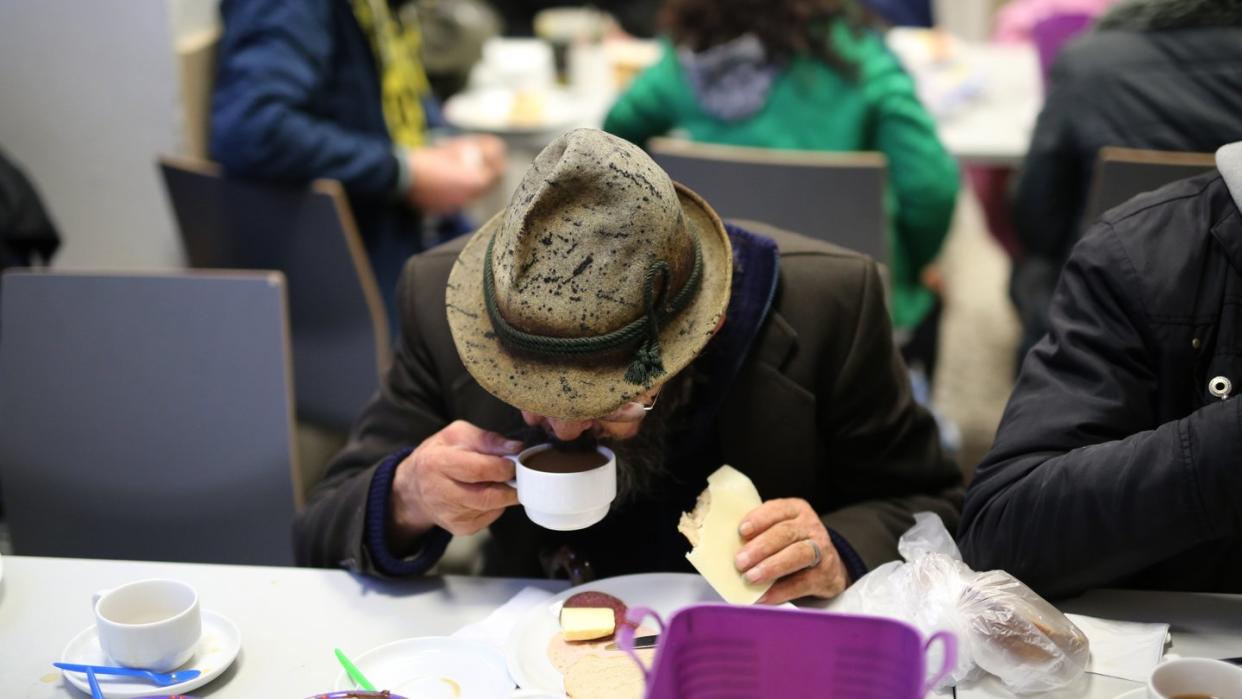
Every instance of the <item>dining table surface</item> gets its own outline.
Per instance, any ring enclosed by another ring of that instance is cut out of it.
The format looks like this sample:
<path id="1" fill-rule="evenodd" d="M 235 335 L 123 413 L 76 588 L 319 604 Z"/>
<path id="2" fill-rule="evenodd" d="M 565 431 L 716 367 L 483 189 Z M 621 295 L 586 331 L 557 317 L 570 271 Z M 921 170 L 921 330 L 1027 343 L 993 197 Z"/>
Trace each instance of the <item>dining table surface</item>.
<path id="1" fill-rule="evenodd" d="M 565 581 L 453 576 L 437 576 L 395 581 L 373 579 L 341 570 L 213 564 L 5 556 L 0 581 L 0 696 L 30 699 L 85 696 L 64 681 L 50 663 L 59 660 L 68 641 L 92 625 L 91 594 L 138 579 L 171 578 L 187 582 L 198 590 L 202 608 L 232 620 L 241 630 L 241 653 L 228 669 L 213 681 L 191 693 L 198 697 L 287 697 L 297 699 L 332 689 L 340 670 L 332 651 L 337 646 L 354 655 L 399 639 L 449 635 L 465 625 L 482 620 L 524 588 L 533 587 L 556 593 L 567 588 Z M 1099 590 L 1057 604 L 1065 611 L 1117 620 L 1170 623 L 1172 652 L 1185 657 L 1242 657 L 1242 595 Z M 1142 685 L 1090 673 L 1069 688 L 1041 697 L 1111 699 Z M 1013 696 L 992 679 L 957 688 L 958 698 Z"/>
<path id="2" fill-rule="evenodd" d="M 940 139 L 949 153 L 964 165 L 995 167 L 1018 167 L 1025 157 L 1043 100 L 1043 88 L 1039 72 L 1039 61 L 1034 47 L 1028 44 L 1002 44 L 962 41 L 957 43 L 961 65 L 970 71 L 979 88 L 971 97 L 950 110 L 930 110 Z M 558 127 L 540 131 L 498 132 L 508 147 L 507 166 L 497 186 L 467 209 L 474 220 L 484 221 L 503 209 L 538 152 L 559 135 L 572 128 L 600 128 L 616 93 L 612 88 L 586 90 L 579 88 L 573 92 L 579 113 L 575 119 Z M 497 40 L 495 55 L 504 58 L 507 42 L 520 45 L 523 40 Z M 920 72 L 911 64 L 911 73 L 916 75 Z"/>
<path id="3" fill-rule="evenodd" d="M 976 75 L 980 88 L 974 96 L 956 109 L 932 114 L 940 139 L 948 152 L 964 164 L 990 166 L 1018 166 L 1025 158 L 1043 102 L 1043 88 L 1037 52 L 1031 44 L 1001 44 L 982 42 L 960 42 L 963 61 Z"/>
<path id="4" fill-rule="evenodd" d="M 1025 157 L 1043 99 L 1043 88 L 1037 51 L 1032 44 L 954 40 L 952 63 L 939 71 L 963 75 L 963 82 L 972 86 L 968 96 L 943 109 L 938 104 L 927 104 L 942 142 L 952 155 L 967 164 L 1016 165 Z M 607 74 L 585 76 L 585 84 L 570 85 L 569 93 L 579 115 L 559 128 L 499 132 L 516 150 L 536 152 L 564 130 L 581 127 L 600 128 L 612 102 L 618 95 Z M 893 30 L 890 43 L 916 82 L 937 71 L 930 58 L 914 56 L 897 50 L 903 44 L 901 38 L 919 30 Z M 526 51 L 527 39 L 495 39 L 490 54 L 502 62 L 508 51 Z M 650 44 L 651 57 L 658 57 L 659 52 L 654 40 L 643 41 L 635 40 L 634 44 Z M 926 98 L 937 89 L 922 92 Z"/>

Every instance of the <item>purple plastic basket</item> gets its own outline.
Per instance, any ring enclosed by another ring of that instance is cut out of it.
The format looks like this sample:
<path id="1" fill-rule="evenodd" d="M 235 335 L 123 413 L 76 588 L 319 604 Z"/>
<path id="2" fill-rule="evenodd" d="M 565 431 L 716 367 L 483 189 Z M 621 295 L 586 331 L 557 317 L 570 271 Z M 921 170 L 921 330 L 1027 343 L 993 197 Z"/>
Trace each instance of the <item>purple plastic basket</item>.
<path id="1" fill-rule="evenodd" d="M 647 680 L 647 699 L 717 699 L 749 697 L 849 697 L 853 699 L 920 699 L 954 668 L 956 660 L 956 638 L 949 632 L 938 632 L 924 642 L 919 631 L 907 623 L 890 619 L 766 607 L 717 605 L 695 605 L 676 612 L 666 626 L 653 611 L 641 607 L 630 610 L 629 617 L 636 625 L 653 616 L 662 630 L 653 668 L 642 667 Z M 942 647 L 939 669 L 929 677 L 926 669 L 927 652 L 938 640 Z M 633 628 L 626 626 L 618 631 L 618 644 L 643 666 L 632 650 Z"/>

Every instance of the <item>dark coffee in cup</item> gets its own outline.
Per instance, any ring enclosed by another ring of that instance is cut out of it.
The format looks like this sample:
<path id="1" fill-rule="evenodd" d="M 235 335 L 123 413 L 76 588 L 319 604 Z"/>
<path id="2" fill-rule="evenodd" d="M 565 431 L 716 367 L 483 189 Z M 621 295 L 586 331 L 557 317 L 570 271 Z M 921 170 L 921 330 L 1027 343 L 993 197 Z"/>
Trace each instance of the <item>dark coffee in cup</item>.
<path id="1" fill-rule="evenodd" d="M 548 529 L 559 531 L 581 530 L 605 519 L 616 496 L 616 460 L 612 451 L 603 446 L 574 443 L 546 443 L 527 448 L 517 455 L 504 457 L 515 463 L 515 478 L 508 484 L 517 489 L 519 502 L 532 522 Z"/>
<path id="2" fill-rule="evenodd" d="M 608 458 L 597 451 L 567 450 L 548 448 L 531 455 L 521 462 L 527 467 L 534 470 L 552 473 L 574 473 L 588 471 L 602 466 L 608 462 Z"/>

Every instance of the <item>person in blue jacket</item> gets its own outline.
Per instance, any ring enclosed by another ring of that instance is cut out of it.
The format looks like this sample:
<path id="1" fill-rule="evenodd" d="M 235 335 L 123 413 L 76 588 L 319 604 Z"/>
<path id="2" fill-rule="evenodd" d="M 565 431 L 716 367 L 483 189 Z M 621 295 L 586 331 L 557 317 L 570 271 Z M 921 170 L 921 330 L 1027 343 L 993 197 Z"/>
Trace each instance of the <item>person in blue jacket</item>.
<path id="1" fill-rule="evenodd" d="M 406 258 L 430 244 L 468 230 L 457 211 L 486 192 L 496 182 L 504 168 L 504 144 L 491 136 L 464 136 L 430 144 L 429 130 L 443 124 L 420 62 L 418 28 L 402 23 L 385 0 L 223 0 L 220 6 L 225 30 L 219 47 L 211 118 L 211 153 L 229 175 L 295 182 L 327 177 L 343 182 L 391 317 L 395 283 Z"/>

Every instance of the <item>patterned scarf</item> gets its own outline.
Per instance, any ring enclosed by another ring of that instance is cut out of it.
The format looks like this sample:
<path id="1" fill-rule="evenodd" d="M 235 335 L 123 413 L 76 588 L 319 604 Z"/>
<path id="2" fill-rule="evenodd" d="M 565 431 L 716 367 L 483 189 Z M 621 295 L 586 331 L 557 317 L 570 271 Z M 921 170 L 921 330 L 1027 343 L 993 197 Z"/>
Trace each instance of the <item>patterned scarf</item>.
<path id="1" fill-rule="evenodd" d="M 678 50 L 678 59 L 702 109 L 712 116 L 725 121 L 737 121 L 750 118 L 764 108 L 770 90 L 779 70 L 767 58 L 765 48 L 757 36 L 749 33 L 697 53 L 684 46 Z"/>
<path id="2" fill-rule="evenodd" d="M 425 145 L 427 124 L 422 101 L 430 92 L 429 84 L 420 59 L 421 39 L 417 26 L 404 26 L 392 13 L 387 0 L 351 0 L 354 14 L 363 32 L 369 38 L 380 74 L 383 114 L 394 143 L 408 147 Z"/>

